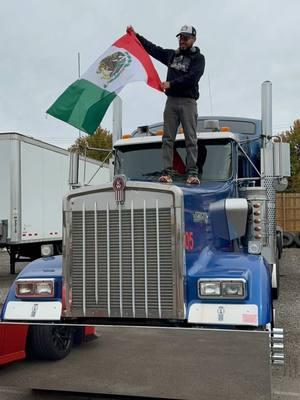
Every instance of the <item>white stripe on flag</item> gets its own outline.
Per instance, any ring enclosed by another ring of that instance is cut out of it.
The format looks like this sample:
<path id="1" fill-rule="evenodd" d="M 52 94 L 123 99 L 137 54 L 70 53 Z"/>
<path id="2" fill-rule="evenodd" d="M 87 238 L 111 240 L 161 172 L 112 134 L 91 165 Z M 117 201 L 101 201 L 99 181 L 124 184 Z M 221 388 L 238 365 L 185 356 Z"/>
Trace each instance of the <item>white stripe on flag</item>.
<path id="1" fill-rule="evenodd" d="M 139 60 L 132 55 L 126 50 L 113 46 L 111 46 L 106 52 L 99 57 L 85 73 L 82 77 L 82 79 L 85 79 L 106 90 L 110 92 L 117 92 L 121 90 L 125 85 L 131 82 L 140 81 L 147 81 L 147 75 L 145 70 L 143 66 Z M 105 59 L 105 58 L 117 52 L 120 52 L 128 54 L 130 58 L 130 64 L 122 72 L 119 77 L 109 82 L 101 77 L 100 73 L 97 73 L 100 62 Z"/>

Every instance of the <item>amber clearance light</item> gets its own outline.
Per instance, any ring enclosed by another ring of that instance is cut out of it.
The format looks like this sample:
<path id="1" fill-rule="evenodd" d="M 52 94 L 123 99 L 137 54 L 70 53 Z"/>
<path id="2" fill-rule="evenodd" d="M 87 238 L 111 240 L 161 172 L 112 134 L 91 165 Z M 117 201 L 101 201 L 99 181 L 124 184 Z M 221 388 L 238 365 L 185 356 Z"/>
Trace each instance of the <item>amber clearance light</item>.
<path id="1" fill-rule="evenodd" d="M 220 132 L 227 133 L 225 132 L 230 132 L 230 128 L 228 127 L 221 127 L 220 130 Z"/>
<path id="2" fill-rule="evenodd" d="M 122 137 L 122 139 L 128 139 L 132 138 L 131 134 L 124 134 Z"/>

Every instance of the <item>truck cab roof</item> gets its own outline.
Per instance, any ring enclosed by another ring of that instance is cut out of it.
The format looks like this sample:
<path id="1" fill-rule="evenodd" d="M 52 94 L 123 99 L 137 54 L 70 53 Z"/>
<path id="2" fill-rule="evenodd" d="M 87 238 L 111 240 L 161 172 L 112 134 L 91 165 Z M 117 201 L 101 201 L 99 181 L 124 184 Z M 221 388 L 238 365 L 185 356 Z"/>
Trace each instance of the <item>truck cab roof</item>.
<path id="1" fill-rule="evenodd" d="M 261 121 L 256 119 L 235 117 L 211 116 L 207 117 L 203 116 L 198 118 L 197 127 L 197 133 L 198 139 L 208 140 L 213 139 L 230 139 L 238 142 L 250 139 L 259 138 L 261 135 Z M 117 140 L 114 145 L 116 146 L 131 145 L 161 142 L 163 133 L 163 123 L 156 123 L 151 125 L 138 127 L 131 134 L 123 135 L 122 139 Z M 184 135 L 182 127 L 179 127 L 176 137 L 176 141 L 184 140 Z M 207 128 L 207 122 L 217 122 L 219 126 L 219 129 Z"/>

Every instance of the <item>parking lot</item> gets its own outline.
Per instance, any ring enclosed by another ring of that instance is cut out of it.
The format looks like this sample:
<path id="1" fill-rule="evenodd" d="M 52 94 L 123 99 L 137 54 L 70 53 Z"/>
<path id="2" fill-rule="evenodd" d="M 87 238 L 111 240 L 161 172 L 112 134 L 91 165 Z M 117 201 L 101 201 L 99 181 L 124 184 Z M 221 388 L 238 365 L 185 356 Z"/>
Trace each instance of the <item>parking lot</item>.
<path id="1" fill-rule="evenodd" d="M 96 386 L 97 376 L 102 376 L 102 382 L 101 391 L 106 384 L 107 393 L 121 393 L 123 383 L 121 382 L 113 388 L 109 386 L 109 379 L 105 382 L 104 377 L 119 376 L 128 377 L 133 364 L 133 359 L 142 355 L 133 354 L 134 343 L 130 344 L 129 337 L 125 334 L 122 338 L 118 332 L 114 333 L 110 328 L 97 328 L 101 336 L 98 341 L 87 344 L 75 349 L 65 360 L 53 363 L 28 360 L 17 362 L 11 365 L 5 366 L 0 369 L 0 398 L 6 400 L 40 398 L 40 392 L 30 393 L 28 387 L 43 388 L 61 388 L 77 390 L 80 386 L 87 392 L 91 393 Z M 284 367 L 272 367 L 272 384 L 273 400 L 283 400 L 300 399 L 300 293 L 299 289 L 300 281 L 300 249 L 285 249 L 281 264 L 281 291 L 279 300 L 275 302 L 277 327 L 284 327 L 285 337 L 285 352 L 286 358 Z M 13 277 L 9 276 L 8 259 L 6 253 L 0 253 L 0 260 L 1 298 L 3 299 Z M 177 385 L 180 391 L 180 382 L 171 382 L 165 369 L 165 365 L 156 365 L 157 374 L 162 376 L 162 385 Z M 249 391 L 243 395 L 241 393 L 241 398 L 251 398 L 251 382 L 253 387 L 259 384 L 258 377 L 251 371 L 244 370 L 244 374 L 249 374 Z M 206 363 L 206 376 L 202 371 L 201 387 L 208 387 L 214 384 L 213 373 L 209 372 L 209 364 Z M 112 353 L 119 345 L 123 352 L 116 359 L 115 366 L 109 366 L 111 361 Z M 221 357 L 216 363 L 220 369 L 235 371 L 231 361 L 231 365 L 221 365 Z M 149 347 L 148 352 L 141 356 L 141 360 L 151 358 L 154 348 Z M 237 372 L 230 375 L 227 371 L 226 379 L 231 376 L 232 381 L 240 379 Z M 244 350 L 254 353 L 256 349 L 251 349 L 251 340 Z M 216 387 L 216 398 L 220 398 L 220 392 Z M 137 381 L 142 375 L 138 374 L 133 378 Z M 181 374 L 180 378 L 182 383 L 186 378 Z M 51 394 L 45 396 L 43 392 L 43 398 L 50 398 Z M 56 392 L 53 398 L 60 398 Z M 82 381 L 74 380 L 75 375 Z M 235 354 L 235 356 L 236 363 L 240 362 Z M 18 270 L 23 265 L 17 265 Z M 230 381 L 225 383 L 230 387 Z M 123 386 L 126 394 L 127 387 Z M 92 399 L 94 395 L 86 397 Z M 231 346 L 227 342 L 226 346 Z M 175 358 L 175 362 L 180 360 Z M 249 366 L 251 361 L 249 357 Z M 108 397 L 112 399 L 117 397 Z"/>

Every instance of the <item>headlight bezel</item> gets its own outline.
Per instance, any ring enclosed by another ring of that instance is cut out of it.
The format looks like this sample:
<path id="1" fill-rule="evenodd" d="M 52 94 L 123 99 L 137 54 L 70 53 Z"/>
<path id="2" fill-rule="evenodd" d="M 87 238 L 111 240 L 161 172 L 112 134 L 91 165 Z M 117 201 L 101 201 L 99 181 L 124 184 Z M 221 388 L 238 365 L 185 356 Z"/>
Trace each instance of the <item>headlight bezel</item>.
<path id="1" fill-rule="evenodd" d="M 247 296 L 247 282 L 245 278 L 200 278 L 197 282 L 197 287 L 198 297 L 201 299 L 213 299 L 234 300 L 244 300 Z M 213 284 L 219 283 L 220 289 L 220 295 L 205 295 L 201 294 L 201 283 L 215 283 Z M 223 292 L 223 284 L 225 284 L 232 283 L 236 284 L 237 283 L 241 283 L 242 285 L 242 290 L 243 294 L 241 295 L 224 295 Z"/>
<path id="2" fill-rule="evenodd" d="M 20 299 L 25 298 L 30 298 L 34 299 L 43 298 L 54 298 L 55 294 L 55 279 L 53 278 L 30 278 L 32 279 L 21 278 L 16 281 L 15 292 L 15 296 Z M 50 291 L 47 293 L 38 293 L 38 287 L 39 283 L 41 285 L 45 285 L 49 284 Z M 31 292 L 27 294 L 21 293 L 20 292 L 20 288 L 23 284 L 24 288 L 27 285 L 32 287 L 32 288 Z"/>

